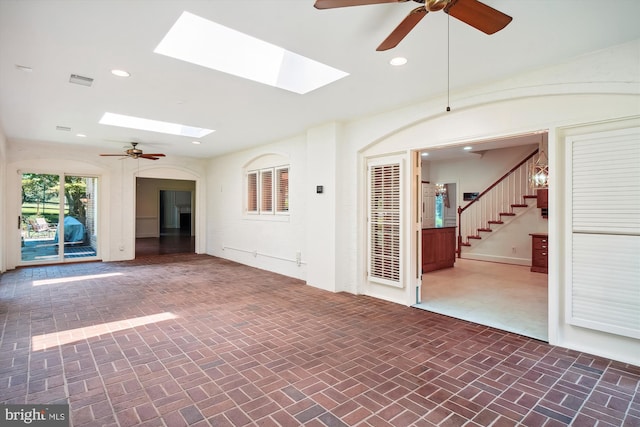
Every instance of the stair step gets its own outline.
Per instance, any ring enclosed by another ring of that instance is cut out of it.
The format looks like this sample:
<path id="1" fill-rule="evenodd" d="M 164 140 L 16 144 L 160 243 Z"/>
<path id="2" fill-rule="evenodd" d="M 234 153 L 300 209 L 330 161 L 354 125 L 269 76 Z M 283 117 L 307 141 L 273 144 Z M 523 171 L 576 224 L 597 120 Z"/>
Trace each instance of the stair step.
<path id="1" fill-rule="evenodd" d="M 514 216 L 517 214 L 510 212 L 502 212 L 498 214 L 501 216 Z"/>
<path id="2" fill-rule="evenodd" d="M 491 220 L 487 222 L 490 224 L 504 224 L 504 222 L 502 221 L 495 220 Z"/>
<path id="3" fill-rule="evenodd" d="M 469 243 L 461 243 L 460 245 L 462 246 L 469 247 L 472 245 Z"/>
<path id="4" fill-rule="evenodd" d="M 512 209 L 513 208 L 517 208 L 522 207 L 522 208 L 527 207 L 529 206 L 526 204 L 511 204 Z"/>
<path id="5" fill-rule="evenodd" d="M 478 231 L 481 232 L 491 232 L 494 231 L 490 228 L 479 228 Z"/>
<path id="6" fill-rule="evenodd" d="M 523 198 L 526 199 L 535 199 L 533 198 L 537 199 L 537 195 L 524 195 Z"/>
<path id="7" fill-rule="evenodd" d="M 482 239 L 482 237 L 478 235 L 471 235 L 466 237 L 469 239 Z"/>

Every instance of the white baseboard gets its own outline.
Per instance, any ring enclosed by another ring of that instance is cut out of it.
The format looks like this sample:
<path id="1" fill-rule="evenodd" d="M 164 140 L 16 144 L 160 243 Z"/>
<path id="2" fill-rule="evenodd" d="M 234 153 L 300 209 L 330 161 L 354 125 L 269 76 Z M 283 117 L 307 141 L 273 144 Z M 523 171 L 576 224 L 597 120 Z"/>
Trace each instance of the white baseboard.
<path id="1" fill-rule="evenodd" d="M 469 259 L 482 261 L 502 263 L 507 264 L 527 266 L 531 266 L 531 259 L 527 258 L 506 257 L 493 255 L 483 254 L 466 254 L 463 252 L 460 257 L 464 259 Z"/>

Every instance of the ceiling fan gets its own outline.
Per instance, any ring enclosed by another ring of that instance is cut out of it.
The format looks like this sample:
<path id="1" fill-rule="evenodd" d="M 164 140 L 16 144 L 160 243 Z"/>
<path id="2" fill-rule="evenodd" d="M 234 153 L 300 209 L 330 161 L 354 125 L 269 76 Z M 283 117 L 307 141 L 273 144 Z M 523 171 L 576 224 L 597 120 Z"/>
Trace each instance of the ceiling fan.
<path id="1" fill-rule="evenodd" d="M 412 10 L 404 19 L 378 47 L 376 51 L 384 51 L 396 47 L 404 38 L 422 19 L 429 12 L 443 11 L 451 16 L 487 34 L 492 34 L 502 29 L 512 21 L 511 17 L 487 5 L 476 0 L 412 0 L 415 2 L 424 5 Z M 410 0 L 316 0 L 314 7 L 318 9 L 325 9 L 385 3 L 402 3 Z"/>
<path id="2" fill-rule="evenodd" d="M 126 150 L 124 154 L 100 154 L 100 156 L 109 156 L 130 157 L 136 159 L 141 158 L 153 160 L 157 160 L 161 157 L 165 157 L 165 154 L 159 153 L 148 154 L 144 154 L 142 150 L 137 148 L 138 142 L 131 142 L 131 147 Z"/>

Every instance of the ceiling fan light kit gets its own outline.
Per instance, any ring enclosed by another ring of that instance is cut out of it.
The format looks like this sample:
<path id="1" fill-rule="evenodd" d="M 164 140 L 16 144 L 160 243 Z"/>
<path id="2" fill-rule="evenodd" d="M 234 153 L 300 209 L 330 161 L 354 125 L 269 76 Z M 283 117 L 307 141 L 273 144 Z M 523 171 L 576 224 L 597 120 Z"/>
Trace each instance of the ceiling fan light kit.
<path id="1" fill-rule="evenodd" d="M 159 153 L 145 154 L 141 149 L 137 148 L 138 142 L 131 142 L 131 148 L 129 148 L 122 154 L 100 154 L 100 156 L 115 156 L 123 158 L 127 158 L 127 157 L 135 159 L 139 159 L 140 158 L 152 160 L 157 160 L 161 157 L 165 157 L 165 154 Z"/>

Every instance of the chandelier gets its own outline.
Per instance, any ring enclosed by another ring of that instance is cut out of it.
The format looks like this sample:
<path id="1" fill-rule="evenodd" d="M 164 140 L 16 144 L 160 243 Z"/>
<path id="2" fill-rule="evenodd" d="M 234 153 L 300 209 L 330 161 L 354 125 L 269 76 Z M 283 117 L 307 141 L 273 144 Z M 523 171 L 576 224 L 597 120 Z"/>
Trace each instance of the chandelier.
<path id="1" fill-rule="evenodd" d="M 549 173 L 548 159 L 543 149 L 537 157 L 537 158 L 531 166 L 529 178 L 530 182 L 531 188 L 535 189 L 548 187 Z"/>
<path id="2" fill-rule="evenodd" d="M 441 196 L 446 195 L 447 191 L 446 186 L 445 184 L 436 184 L 436 186 L 435 190 L 436 196 Z"/>

